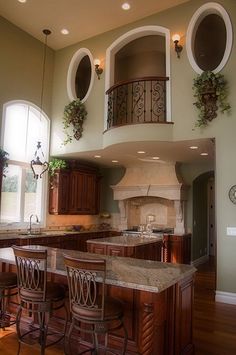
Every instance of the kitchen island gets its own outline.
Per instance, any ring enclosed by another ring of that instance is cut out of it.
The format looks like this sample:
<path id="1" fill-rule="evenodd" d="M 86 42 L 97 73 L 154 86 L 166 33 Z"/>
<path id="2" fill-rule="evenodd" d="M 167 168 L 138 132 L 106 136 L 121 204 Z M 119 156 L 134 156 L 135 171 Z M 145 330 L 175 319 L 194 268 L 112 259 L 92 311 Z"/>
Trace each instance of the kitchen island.
<path id="1" fill-rule="evenodd" d="M 162 250 L 163 242 L 161 236 L 147 235 L 137 235 L 133 236 L 127 235 L 122 235 L 118 236 L 102 238 L 99 238 L 99 240 L 87 240 L 87 248 L 88 252 L 99 254 L 115 256 L 119 256 L 130 257 L 148 260 L 161 261 L 162 255 Z"/>
<path id="2" fill-rule="evenodd" d="M 129 337 L 127 354 L 166 355 L 194 354 L 194 348 L 192 342 L 192 326 L 193 280 L 195 268 L 188 265 L 173 264 L 137 259 L 126 257 L 118 257 L 102 255 L 98 255 L 69 250 L 62 250 L 48 247 L 48 272 L 51 279 L 67 284 L 66 273 L 63 258 L 63 252 L 74 257 L 101 258 L 106 260 L 107 268 L 107 272 L 106 281 L 108 294 L 119 298 L 124 301 L 125 315 L 125 322 L 128 332 Z M 12 248 L 4 248 L 0 250 L 0 260 L 2 270 L 15 270 L 15 261 Z M 118 336 L 113 335 L 109 339 L 113 346 L 119 348 L 122 343 L 122 339 Z M 31 246 L 31 248 L 44 248 L 39 246 Z"/>

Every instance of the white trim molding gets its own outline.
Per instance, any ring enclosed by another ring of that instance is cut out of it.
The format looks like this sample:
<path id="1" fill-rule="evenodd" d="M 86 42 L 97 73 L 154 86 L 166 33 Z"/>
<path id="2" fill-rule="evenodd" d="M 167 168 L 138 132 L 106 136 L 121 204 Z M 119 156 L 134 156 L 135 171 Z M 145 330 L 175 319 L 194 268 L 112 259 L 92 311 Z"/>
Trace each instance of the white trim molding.
<path id="1" fill-rule="evenodd" d="M 81 101 L 81 102 L 85 102 L 87 99 L 91 91 L 93 85 L 94 79 L 94 68 L 93 61 L 94 63 L 93 57 L 90 51 L 86 48 L 79 48 L 73 56 L 70 62 L 67 74 L 67 93 L 70 100 L 71 101 L 76 100 L 77 98 L 75 88 L 75 78 L 79 63 L 86 56 L 88 56 L 90 60 L 91 68 L 91 73 L 90 84 L 87 92 L 85 96 Z"/>
<path id="2" fill-rule="evenodd" d="M 127 44 L 132 41 L 138 38 L 144 37 L 150 35 L 160 35 L 165 37 L 165 44 L 166 66 L 166 76 L 170 78 L 166 83 L 166 113 L 167 121 L 171 123 L 171 99 L 170 90 L 171 86 L 170 69 L 170 32 L 167 28 L 160 26 L 156 26 L 145 26 L 136 28 L 127 32 L 118 38 L 107 48 L 106 53 L 106 66 L 105 79 L 105 91 L 107 91 L 110 87 L 114 85 L 114 76 L 115 56 L 118 51 Z M 106 129 L 107 122 L 107 118 L 108 98 L 106 94 L 105 98 L 104 123 L 104 129 Z"/>
<path id="3" fill-rule="evenodd" d="M 203 71 L 198 65 L 195 60 L 193 50 L 193 44 L 195 37 L 197 28 L 201 21 L 207 16 L 211 14 L 215 14 L 221 17 L 225 23 L 226 31 L 226 45 L 224 55 L 218 67 L 213 70 L 214 74 L 220 72 L 226 64 L 229 58 L 232 48 L 233 39 L 233 35 L 232 24 L 229 16 L 225 9 L 219 4 L 214 2 L 208 2 L 200 7 L 194 14 L 191 19 L 187 30 L 186 41 L 186 49 L 188 58 L 191 65 L 195 72 L 199 73 L 200 75 Z"/>
<path id="4" fill-rule="evenodd" d="M 225 292 L 221 291 L 216 291 L 215 294 L 215 301 L 217 302 L 229 304 L 236 305 L 236 293 Z"/>

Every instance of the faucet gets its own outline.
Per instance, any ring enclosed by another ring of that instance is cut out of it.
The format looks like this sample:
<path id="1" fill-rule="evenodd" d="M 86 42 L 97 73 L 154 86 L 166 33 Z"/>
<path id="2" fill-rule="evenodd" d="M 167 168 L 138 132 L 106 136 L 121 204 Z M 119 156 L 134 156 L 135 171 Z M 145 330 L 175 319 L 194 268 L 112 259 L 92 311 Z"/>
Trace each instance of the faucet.
<path id="1" fill-rule="evenodd" d="M 35 214 L 31 214 L 29 220 L 29 234 L 33 234 L 32 231 L 32 217 L 35 216 L 36 223 L 39 223 L 39 220 L 37 215 Z"/>

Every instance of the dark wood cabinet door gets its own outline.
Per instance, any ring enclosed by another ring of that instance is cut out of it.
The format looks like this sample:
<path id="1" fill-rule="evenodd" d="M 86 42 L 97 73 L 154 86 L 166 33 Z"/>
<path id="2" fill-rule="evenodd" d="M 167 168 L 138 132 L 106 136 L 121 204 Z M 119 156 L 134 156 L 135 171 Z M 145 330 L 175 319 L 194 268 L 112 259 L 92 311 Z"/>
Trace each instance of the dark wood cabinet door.
<path id="1" fill-rule="evenodd" d="M 70 190 L 69 209 L 69 213 L 74 214 L 83 214 L 83 200 L 84 190 L 83 192 L 84 186 L 84 175 L 82 172 L 76 171 L 72 171 L 70 179 Z"/>
<path id="2" fill-rule="evenodd" d="M 114 256 L 125 256 L 125 251 L 124 247 L 120 246 L 107 245 L 107 255 Z"/>
<path id="3" fill-rule="evenodd" d="M 49 200 L 49 213 L 52 214 L 66 214 L 68 213 L 69 191 L 70 182 L 69 184 L 70 177 L 70 175 L 69 171 L 58 170 L 55 173 L 50 179 L 50 183 Z"/>

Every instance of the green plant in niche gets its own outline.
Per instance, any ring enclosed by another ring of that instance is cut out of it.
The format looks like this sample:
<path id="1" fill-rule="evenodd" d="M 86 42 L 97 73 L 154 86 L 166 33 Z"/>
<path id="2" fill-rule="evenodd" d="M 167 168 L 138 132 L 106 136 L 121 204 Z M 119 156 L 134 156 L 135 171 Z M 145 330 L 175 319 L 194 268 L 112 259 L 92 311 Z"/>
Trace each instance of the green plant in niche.
<path id="1" fill-rule="evenodd" d="M 203 127 L 207 126 L 209 122 L 217 116 L 218 105 L 222 113 L 229 112 L 231 107 L 227 101 L 228 91 L 227 83 L 223 75 L 218 73 L 216 74 L 210 71 L 206 71 L 194 78 L 193 87 L 195 100 L 194 105 L 198 108 L 199 112 L 198 119 L 196 123 L 196 127 Z"/>
<path id="2" fill-rule="evenodd" d="M 53 176 L 55 174 L 55 170 L 62 169 L 66 169 L 67 167 L 67 162 L 65 160 L 56 158 L 53 158 L 53 159 L 49 161 L 49 172 L 50 176 Z"/>
<path id="3" fill-rule="evenodd" d="M 63 143 L 65 145 L 72 142 L 72 140 L 73 136 L 77 141 L 81 138 L 83 130 L 83 122 L 87 115 L 87 112 L 84 103 L 81 102 L 80 99 L 76 99 L 71 102 L 67 105 L 66 105 L 64 109 L 63 122 L 63 128 L 66 135 L 66 138 Z M 71 125 L 72 127 L 73 135 L 68 132 L 68 130 Z"/>
<path id="4" fill-rule="evenodd" d="M 0 172 L 2 169 L 3 175 L 4 176 L 5 176 L 4 173 L 6 170 L 7 165 L 8 167 L 8 162 L 7 164 L 9 157 L 9 153 L 4 150 L 1 147 L 0 149 Z"/>

